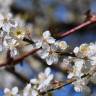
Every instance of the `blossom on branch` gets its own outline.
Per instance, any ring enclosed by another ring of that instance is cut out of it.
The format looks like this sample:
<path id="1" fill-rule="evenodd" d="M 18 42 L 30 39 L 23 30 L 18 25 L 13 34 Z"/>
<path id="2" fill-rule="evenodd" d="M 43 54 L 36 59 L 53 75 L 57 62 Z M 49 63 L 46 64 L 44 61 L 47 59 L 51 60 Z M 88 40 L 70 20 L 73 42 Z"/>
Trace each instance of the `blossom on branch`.
<path id="1" fill-rule="evenodd" d="M 37 48 L 43 48 L 36 53 L 43 59 L 45 59 L 48 65 L 52 65 L 54 63 L 58 63 L 59 56 L 58 51 L 63 50 L 61 51 L 65 51 L 68 47 L 67 43 L 64 41 L 55 41 L 57 40 L 52 37 L 51 36 L 50 32 L 49 31 L 45 31 L 43 34 L 43 38 L 42 38 L 39 40 L 35 41 L 36 47 Z"/>
<path id="2" fill-rule="evenodd" d="M 17 55 L 18 52 L 16 47 L 19 46 L 19 41 L 23 39 L 25 36 L 25 31 L 23 27 L 25 26 L 20 26 L 19 23 L 20 22 L 18 22 L 13 18 L 11 14 L 6 14 L 8 15 L 2 14 L 0 14 L 0 29 L 1 27 L 0 34 L 0 40 L 1 38 L 0 45 L 0 50 L 1 48 L 0 52 L 4 51 L 5 50 L 10 50 L 11 52 L 11 56 L 13 56 L 13 57 Z"/>
<path id="3" fill-rule="evenodd" d="M 39 74 L 37 79 L 35 78 L 36 79 L 32 79 L 31 78 L 30 83 L 27 84 L 24 88 L 22 92 L 19 91 L 17 87 L 13 87 L 12 90 L 11 90 L 7 88 L 5 88 L 4 92 L 5 96 L 37 96 L 41 93 L 39 92 L 46 92 L 51 83 L 51 81 L 52 81 L 54 76 L 53 75 L 52 73 L 51 75 L 51 70 L 49 67 L 45 69 L 44 73 L 42 72 Z"/>

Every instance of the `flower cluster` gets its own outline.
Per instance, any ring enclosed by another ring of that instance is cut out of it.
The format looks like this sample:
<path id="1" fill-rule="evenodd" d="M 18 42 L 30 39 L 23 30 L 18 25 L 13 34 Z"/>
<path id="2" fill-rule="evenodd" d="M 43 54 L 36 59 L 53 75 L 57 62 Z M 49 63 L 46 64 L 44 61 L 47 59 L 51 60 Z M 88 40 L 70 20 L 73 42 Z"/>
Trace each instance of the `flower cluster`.
<path id="1" fill-rule="evenodd" d="M 95 84 L 96 84 L 96 43 L 92 43 L 88 44 L 85 43 L 80 45 L 79 47 L 75 47 L 71 52 L 75 56 L 73 56 L 69 54 L 66 57 L 64 54 L 68 52 L 68 50 L 67 50 L 69 47 L 67 43 L 65 41 L 57 40 L 51 36 L 51 35 L 50 31 L 46 30 L 48 31 L 43 32 L 43 36 L 39 39 L 37 40 L 33 40 L 32 42 L 34 41 L 34 45 L 32 45 L 32 49 L 35 44 L 35 48 L 39 49 L 41 49 L 37 51 L 37 55 L 38 55 L 42 58 L 40 59 L 44 59 L 48 65 L 50 65 L 60 63 L 59 65 L 62 65 L 59 67 L 62 67 L 61 70 L 64 68 L 68 68 L 68 73 L 67 78 L 71 80 L 71 79 L 75 79 L 75 81 L 71 83 L 74 85 L 74 89 L 76 92 L 80 92 L 85 91 L 88 93 L 90 92 L 90 88 L 88 87 L 88 83 L 91 82 Z M 24 21 L 19 18 L 14 16 L 14 17 L 10 10 L 10 5 L 15 1 L 13 0 L 0 0 L 0 52 L 7 52 L 9 49 L 11 57 L 14 57 L 18 55 L 18 50 L 21 46 L 20 45 L 23 40 L 26 39 L 25 36 L 28 35 L 27 37 L 31 40 L 27 40 L 30 41 L 34 38 L 30 36 L 26 33 L 28 30 L 32 31 L 32 28 L 28 25 L 29 26 L 24 26 L 26 25 L 25 21 Z M 41 93 L 46 92 L 51 88 L 55 89 L 56 87 L 58 90 L 57 85 L 60 86 L 60 84 L 58 84 L 53 88 L 54 86 L 51 85 L 53 80 L 54 76 L 51 72 L 51 70 L 48 66 L 48 68 L 46 68 L 44 72 L 39 73 L 37 78 L 31 79 L 29 83 L 26 85 L 22 91 L 19 91 L 18 87 L 13 87 L 12 89 L 6 88 L 5 88 L 4 92 L 4 96 L 41 96 Z M 63 52 L 63 63 L 62 64 L 61 61 L 60 54 L 62 54 Z M 79 28 L 80 29 L 81 27 L 78 27 L 72 30 L 71 31 L 71 32 L 75 31 Z M 92 19 L 96 18 L 96 15 L 95 17 Z M 89 76 L 85 75 L 88 74 Z M 92 21 L 96 21 L 96 20 L 94 20 Z M 56 67 L 58 67 L 57 65 Z M 85 24 L 86 26 L 86 23 Z M 83 77 L 85 78 L 82 78 Z"/>
<path id="2" fill-rule="evenodd" d="M 4 89 L 5 96 L 20 96 L 18 93 L 19 89 L 18 91 L 18 87 L 13 87 L 11 90 L 7 88 Z"/>
<path id="3" fill-rule="evenodd" d="M 68 79 L 76 78 L 76 82 L 72 83 L 74 84 L 74 89 L 78 92 L 82 91 L 86 89 L 90 90 L 89 89 L 87 85 L 89 82 L 91 79 L 91 81 L 94 80 L 94 76 L 91 77 L 91 78 L 86 84 L 86 79 L 82 79 L 81 77 L 85 74 L 89 72 L 91 72 L 91 71 L 95 66 L 96 68 L 96 43 L 91 43 L 89 44 L 81 44 L 80 47 L 75 47 L 73 51 L 73 52 L 75 55 L 75 57 L 70 56 L 66 58 L 63 58 L 64 65 L 61 66 L 63 66 L 72 68 L 71 72 L 70 70 L 68 75 L 68 77 L 67 75 Z M 37 52 L 41 58 L 46 60 L 47 64 L 50 65 L 54 63 L 57 63 L 59 60 L 59 56 L 58 52 L 66 52 L 66 49 L 69 47 L 65 41 L 58 41 L 52 37 L 49 31 L 45 31 L 43 34 L 43 38 L 42 38 L 39 40 L 35 41 L 36 47 L 36 48 L 40 48 L 42 49 Z M 67 63 L 66 61 L 67 59 Z M 93 77 L 93 80 L 92 78 Z"/>
<path id="4" fill-rule="evenodd" d="M 5 50 L 10 50 L 11 52 L 11 56 L 13 56 L 17 55 L 17 51 L 16 48 L 19 44 L 18 40 L 19 41 L 23 39 L 25 35 L 25 31 L 23 26 L 22 25 L 20 26 L 19 22 L 16 21 L 12 16 L 12 14 L 6 14 L 8 15 L 2 14 L 0 14 L 0 52 L 4 51 Z"/>
<path id="5" fill-rule="evenodd" d="M 54 39 L 51 35 L 49 31 L 45 31 L 43 34 L 43 38 L 39 39 L 41 40 L 36 40 L 35 42 L 36 44 L 36 48 L 43 48 L 41 50 L 37 52 L 42 59 L 45 59 L 48 65 L 52 65 L 53 63 L 57 63 L 58 62 L 59 54 L 58 56 L 58 51 L 65 51 L 68 47 L 67 43 L 64 41 L 56 41 L 56 39 Z"/>
<path id="6" fill-rule="evenodd" d="M 72 70 L 72 72 L 69 72 L 68 78 L 70 79 L 71 78 L 75 78 L 78 80 L 72 84 L 74 84 L 74 89 L 78 92 L 82 91 L 84 89 L 85 90 L 86 89 L 90 90 L 89 89 L 87 86 L 88 83 L 91 79 L 91 82 L 94 82 L 96 79 L 94 77 L 96 76 L 91 74 L 92 73 L 92 69 L 93 71 L 95 67 L 96 69 L 96 43 L 91 43 L 89 44 L 81 44 L 80 47 L 78 47 L 74 48 L 73 52 L 75 53 L 76 57 L 77 58 L 73 59 L 73 63 L 74 63 Z M 84 74 L 89 73 L 89 71 L 91 75 L 92 75 L 90 79 L 86 80 L 81 78 Z M 85 85 L 86 88 L 84 88 Z M 88 81 L 87 83 L 85 82 Z"/>
<path id="7" fill-rule="evenodd" d="M 86 92 L 90 93 L 90 89 L 87 85 L 89 81 L 87 78 L 82 78 L 84 79 L 79 79 L 73 83 L 72 83 L 74 86 L 74 90 L 77 92 Z"/>
<path id="8" fill-rule="evenodd" d="M 74 64 L 72 72 L 69 73 L 68 76 L 69 79 L 73 77 L 75 77 L 80 78 L 83 74 L 82 70 L 83 66 L 84 62 L 85 64 L 84 60 L 80 59 L 75 59 L 74 62 Z"/>
<path id="9" fill-rule="evenodd" d="M 12 90 L 11 90 L 7 88 L 6 87 L 4 91 L 5 95 L 6 96 L 37 96 L 42 92 L 46 92 L 51 83 L 51 81 L 52 81 L 54 76 L 53 75 L 52 73 L 51 75 L 51 70 L 49 67 L 45 69 L 44 74 L 43 72 L 39 74 L 37 79 L 35 78 L 36 79 L 32 79 L 31 78 L 30 83 L 27 84 L 22 92 L 19 92 L 18 88 L 16 87 L 12 88 Z"/>
<path id="10" fill-rule="evenodd" d="M 76 55 L 78 57 L 85 58 L 83 57 L 91 59 L 89 58 L 96 56 L 96 43 L 91 43 L 89 44 L 81 44 L 80 47 L 76 47 L 74 50 L 74 52 Z"/>

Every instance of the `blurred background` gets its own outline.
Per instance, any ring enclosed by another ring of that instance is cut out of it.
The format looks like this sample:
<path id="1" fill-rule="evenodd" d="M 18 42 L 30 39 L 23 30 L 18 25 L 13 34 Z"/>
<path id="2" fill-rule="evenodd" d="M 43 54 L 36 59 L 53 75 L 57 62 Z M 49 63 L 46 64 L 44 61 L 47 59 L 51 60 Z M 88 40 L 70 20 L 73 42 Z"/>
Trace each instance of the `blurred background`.
<path id="1" fill-rule="evenodd" d="M 4 6 L 8 5 L 7 6 L 13 14 L 15 16 L 22 18 L 23 21 L 27 24 L 28 24 L 29 29 L 35 37 L 36 36 L 40 36 L 42 32 L 46 30 L 50 30 L 52 33 L 54 37 L 55 37 L 58 32 L 65 32 L 70 29 L 84 22 L 86 17 L 86 13 L 87 13 L 90 11 L 91 14 L 96 14 L 96 0 L 0 0 L 0 8 L 1 8 L 3 3 L 5 4 Z M 42 64 L 42 60 L 39 59 L 35 56 L 31 56 L 27 58 L 19 64 L 15 66 L 15 71 L 28 79 L 38 76 L 36 75 L 43 70 L 46 66 L 46 64 Z M 62 39 L 64 40 L 70 45 L 73 47 L 78 46 L 83 43 L 94 42 L 96 41 L 96 24 L 91 24 L 91 25 L 79 30 L 79 31 L 72 34 Z M 3 96 L 3 89 L 6 87 L 11 88 L 14 86 L 19 86 L 19 88 L 23 88 L 26 83 L 26 82 L 21 80 L 23 79 L 19 76 L 15 74 L 15 75 L 11 72 L 1 69 L 0 70 L 0 84 L 1 92 L 0 90 L 1 95 L 0 96 Z M 73 86 L 71 85 L 69 85 L 59 90 L 54 91 L 53 93 L 54 95 L 53 96 L 96 96 L 95 89 L 95 85 L 90 85 L 91 89 L 91 95 L 88 93 L 89 94 L 81 93 L 77 93 L 73 90 Z M 65 76 L 63 72 L 62 72 L 57 68 L 53 68 L 52 66 L 52 70 L 56 78 L 56 80 L 64 80 Z M 31 46 L 27 46 L 23 51 L 28 51 Z M 28 64 L 29 62 L 30 64 L 30 65 Z"/>

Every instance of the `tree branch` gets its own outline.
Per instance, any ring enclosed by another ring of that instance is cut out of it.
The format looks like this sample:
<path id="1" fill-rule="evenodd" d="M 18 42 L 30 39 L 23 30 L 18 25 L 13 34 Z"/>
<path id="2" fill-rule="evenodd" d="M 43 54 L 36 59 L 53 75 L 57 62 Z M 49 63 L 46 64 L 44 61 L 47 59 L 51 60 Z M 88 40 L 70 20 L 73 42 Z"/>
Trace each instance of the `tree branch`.
<path id="1" fill-rule="evenodd" d="M 71 29 L 72 30 L 69 30 L 66 32 L 62 34 L 63 33 L 59 33 L 58 36 L 57 40 L 58 40 L 65 37 L 66 36 L 67 36 L 75 32 L 80 29 L 85 27 L 93 23 L 96 23 L 96 16 L 94 15 L 90 17 L 89 20 L 88 20 L 85 22 L 76 27 Z"/>
<path id="2" fill-rule="evenodd" d="M 91 17 L 88 21 L 87 21 L 76 27 L 62 34 L 60 34 L 60 38 L 58 39 L 62 39 L 61 38 L 69 35 L 84 27 L 88 26 L 88 25 L 96 22 L 96 16 L 94 15 L 92 16 Z M 11 58 L 13 60 L 6 61 L 5 63 L 1 64 L 0 63 L 0 67 L 4 67 L 10 65 L 8 64 L 13 65 L 14 65 L 18 63 L 24 59 L 28 56 L 32 55 L 33 54 L 42 48 L 38 48 L 40 49 L 34 49 L 29 52 L 22 55 L 15 59 Z M 25 39 L 23 40 L 26 41 L 30 43 L 32 44 L 33 42 L 29 40 Z M 30 41 L 31 42 L 29 42 L 29 41 Z"/>
<path id="3" fill-rule="evenodd" d="M 51 92 L 61 88 L 68 85 L 73 83 L 73 82 L 77 81 L 77 80 L 73 78 L 74 79 L 69 79 L 65 81 L 67 82 L 62 81 L 54 82 L 52 83 L 54 84 L 50 85 L 54 87 L 50 89 L 45 92 L 40 92 L 41 95 L 48 94 L 46 93 Z M 81 79 L 86 78 L 90 78 L 93 74 L 94 73 L 96 72 L 96 68 L 92 74 L 88 73 L 81 76 Z"/>
<path id="4" fill-rule="evenodd" d="M 0 63 L 0 67 L 4 67 L 7 66 L 5 67 L 12 65 L 14 65 L 20 62 L 26 58 L 27 57 L 33 54 L 37 51 L 41 49 L 39 47 L 38 49 L 34 49 L 29 52 L 22 55 L 14 59 L 12 58 L 10 61 L 9 59 L 5 62 L 1 64 Z"/>

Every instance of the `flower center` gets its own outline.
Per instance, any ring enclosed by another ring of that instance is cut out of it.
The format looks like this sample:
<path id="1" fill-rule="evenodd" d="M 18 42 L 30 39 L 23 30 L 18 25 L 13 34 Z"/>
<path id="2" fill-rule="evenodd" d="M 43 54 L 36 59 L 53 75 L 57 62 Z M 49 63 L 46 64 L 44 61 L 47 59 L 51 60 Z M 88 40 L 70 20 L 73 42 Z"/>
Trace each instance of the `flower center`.
<path id="1" fill-rule="evenodd" d="M 16 32 L 18 36 L 19 35 L 21 34 L 21 31 L 18 31 Z"/>

